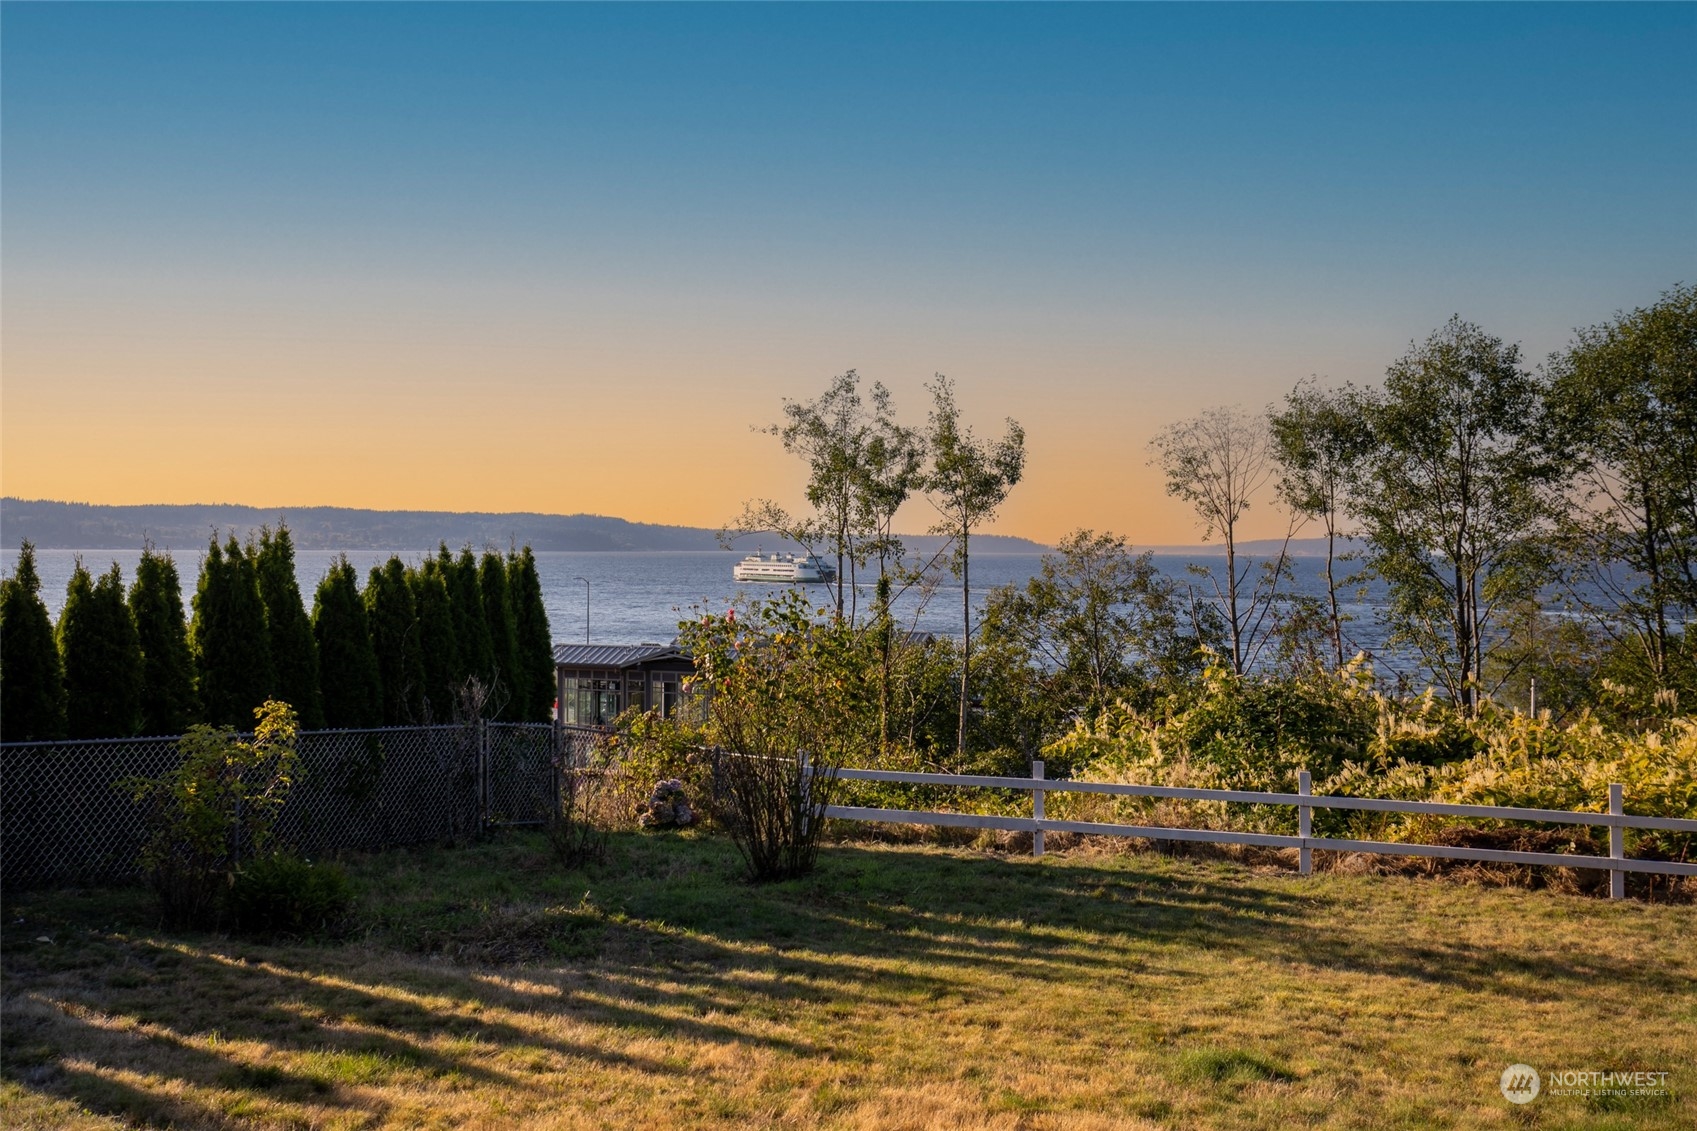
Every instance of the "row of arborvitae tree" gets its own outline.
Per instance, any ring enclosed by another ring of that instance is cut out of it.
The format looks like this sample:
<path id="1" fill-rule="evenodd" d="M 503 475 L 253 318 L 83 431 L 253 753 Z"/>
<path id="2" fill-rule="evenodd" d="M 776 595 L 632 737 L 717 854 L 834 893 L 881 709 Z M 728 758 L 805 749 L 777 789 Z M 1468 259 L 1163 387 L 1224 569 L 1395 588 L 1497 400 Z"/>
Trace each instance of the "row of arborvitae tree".
<path id="1" fill-rule="evenodd" d="M 213 537 L 202 563 L 190 621 L 185 618 L 178 571 L 170 555 L 146 546 L 127 595 L 118 565 L 96 578 L 78 561 L 57 626 L 42 603 L 33 546 L 24 542 L 14 576 L 0 582 L 0 737 L 9 742 L 179 733 L 196 722 L 246 728 L 259 704 L 275 698 L 293 705 L 304 728 L 351 728 L 450 722 L 462 711 L 465 691 L 475 685 L 481 712 L 508 721 L 548 721 L 555 695 L 549 630 L 535 560 L 529 547 L 507 554 L 440 551 L 412 567 L 395 557 L 372 569 L 363 591 L 345 555 L 319 583 L 309 616 L 297 583 L 292 539 L 285 525 L 241 544 L 233 535 L 222 545 Z"/>

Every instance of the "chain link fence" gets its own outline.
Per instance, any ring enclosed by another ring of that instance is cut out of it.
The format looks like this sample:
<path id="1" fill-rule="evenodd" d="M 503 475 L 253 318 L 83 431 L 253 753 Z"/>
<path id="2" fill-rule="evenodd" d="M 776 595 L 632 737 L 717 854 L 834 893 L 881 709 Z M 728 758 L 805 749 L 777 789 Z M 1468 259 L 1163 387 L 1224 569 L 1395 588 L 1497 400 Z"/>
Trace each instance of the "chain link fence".
<path id="1" fill-rule="evenodd" d="M 461 841 L 494 827 L 544 824 L 559 799 L 559 768 L 583 765 L 604 732 L 589 728 L 485 722 L 479 724 L 301 732 L 297 745 L 300 772 L 275 826 L 279 842 L 311 858 L 418 844 Z M 147 834 L 145 812 L 126 783 L 133 779 L 162 777 L 181 763 L 176 736 L 0 745 L 0 887 L 117 883 L 138 879 L 136 861 Z"/>

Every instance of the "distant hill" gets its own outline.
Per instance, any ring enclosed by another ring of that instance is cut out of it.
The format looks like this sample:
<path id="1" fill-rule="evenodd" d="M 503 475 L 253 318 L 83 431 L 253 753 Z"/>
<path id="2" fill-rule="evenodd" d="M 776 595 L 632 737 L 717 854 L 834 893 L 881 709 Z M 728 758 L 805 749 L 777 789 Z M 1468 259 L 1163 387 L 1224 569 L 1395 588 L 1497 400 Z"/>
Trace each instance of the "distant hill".
<path id="1" fill-rule="evenodd" d="M 223 537 L 233 530 L 240 538 L 262 525 L 286 521 L 299 549 L 340 549 L 428 550 L 445 541 L 450 547 L 528 545 L 538 551 L 640 551 L 720 549 L 715 529 L 636 523 L 609 516 L 368 510 L 336 507 L 255 507 L 225 504 L 111 506 L 9 498 L 0 499 L 0 543 L 15 549 L 26 538 L 42 549 L 136 549 L 148 538 L 161 547 L 184 549 L 203 545 L 216 529 Z M 1048 547 L 1025 539 L 998 535 L 974 535 L 973 548 L 986 553 L 1040 552 Z M 928 552 L 941 541 L 931 536 L 915 536 L 908 540 L 916 552 Z M 756 539 L 746 536 L 735 545 L 752 549 Z M 776 540 L 768 540 L 767 549 L 778 549 Z"/>
<path id="2" fill-rule="evenodd" d="M 1301 558 L 1323 558 L 1326 554 L 1327 546 L 1325 537 L 1313 538 L 1291 538 L 1287 547 L 1284 539 L 1260 539 L 1237 542 L 1237 553 L 1257 558 L 1275 556 L 1283 546 L 1290 556 Z M 1132 547 L 1136 552 L 1151 551 L 1158 555 L 1169 556 L 1223 557 L 1225 552 L 1223 544 L 1216 542 L 1211 544 L 1162 546 L 1140 545 Z M 1339 555 L 1363 549 L 1367 543 L 1349 537 L 1339 536 L 1334 551 Z"/>

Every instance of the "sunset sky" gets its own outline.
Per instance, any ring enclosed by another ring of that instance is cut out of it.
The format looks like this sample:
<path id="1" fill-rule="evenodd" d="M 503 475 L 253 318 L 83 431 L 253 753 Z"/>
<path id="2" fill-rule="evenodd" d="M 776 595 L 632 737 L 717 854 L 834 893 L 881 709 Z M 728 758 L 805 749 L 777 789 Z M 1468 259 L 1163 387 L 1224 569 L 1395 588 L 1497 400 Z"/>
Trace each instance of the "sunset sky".
<path id="1" fill-rule="evenodd" d="M 1028 429 L 1029 470 L 995 529 L 1051 542 L 1075 526 L 1114 529 L 1144 544 L 1196 542 L 1190 518 L 1146 465 L 1145 442 L 1161 425 L 1215 404 L 1266 405 L 1306 376 L 1365 382 L 1455 312 L 1522 346 L 1531 365 L 1588 326 L 1697 276 L 1697 4 L 1187 6 L 131 5 L 6 3 L 0 17 L 0 283 L 0 487 L 7 495 L 107 503 L 192 502 L 593 513 L 716 527 L 755 495 L 797 501 L 800 469 L 759 426 L 849 367 L 889 385 L 909 419 L 924 420 L 924 380 L 946 372 L 981 433 L 1014 416 Z M 923 529 L 930 512 L 915 504 L 902 526 Z M 1264 505 L 1251 535 L 1280 525 Z"/>

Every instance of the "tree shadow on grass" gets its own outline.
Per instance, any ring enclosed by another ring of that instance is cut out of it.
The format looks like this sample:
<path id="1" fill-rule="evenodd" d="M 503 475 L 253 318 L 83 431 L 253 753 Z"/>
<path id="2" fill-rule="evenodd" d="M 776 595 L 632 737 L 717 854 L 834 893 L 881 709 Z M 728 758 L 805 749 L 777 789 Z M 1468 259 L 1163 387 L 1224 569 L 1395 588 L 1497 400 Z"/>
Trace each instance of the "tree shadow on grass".
<path id="1" fill-rule="evenodd" d="M 378 1123 L 391 1117 L 388 1087 L 428 1096 L 472 1090 L 548 1103 L 547 1076 L 578 1062 L 641 1084 L 677 1074 L 681 1064 L 641 1043 L 646 1038 L 759 1049 L 787 1059 L 846 1053 L 828 1032 L 799 1037 L 792 1021 L 820 1008 L 848 1017 L 926 1002 L 994 1002 L 1015 983 L 1192 985 L 1215 976 L 1200 952 L 1433 985 L 1483 996 L 1525 1000 L 1529 981 L 1553 997 L 1603 982 L 1648 993 L 1679 992 L 1689 971 L 1659 970 L 1592 951 L 1557 956 L 1410 932 L 1370 931 L 1354 920 L 1361 906 L 1329 894 L 1325 884 L 1274 884 L 1234 868 L 1179 865 L 1157 857 L 1030 859 L 838 845 L 827 846 L 812 877 L 758 887 L 735 880 L 735 855 L 723 841 L 621 838 L 608 865 L 568 877 L 538 868 L 521 844 L 507 853 L 479 848 L 475 868 L 405 866 L 424 875 L 411 890 L 372 863 L 365 883 L 376 892 L 370 936 L 347 944 L 262 944 L 211 935 L 168 935 L 146 929 L 144 903 L 132 895 L 50 898 L 4 928 L 3 1072 L 25 1086 L 136 1122 L 193 1126 L 306 1122 L 326 1112 L 358 1113 Z"/>
<path id="2" fill-rule="evenodd" d="M 773 948 L 761 962 L 800 972 L 846 958 L 898 964 L 966 964 L 1035 980 L 1072 981 L 1079 977 L 1114 977 L 1171 957 L 1172 948 L 1204 948 L 1258 959 L 1416 981 L 1472 992 L 1510 991 L 1524 999 L 1526 978 L 1535 978 L 1552 997 L 1605 978 L 1659 992 L 1679 988 L 1683 974 L 1592 951 L 1559 955 L 1463 941 L 1432 932 L 1396 935 L 1359 920 L 1356 906 L 1327 892 L 1324 878 L 1303 886 L 1267 883 L 1234 866 L 1174 866 L 1157 856 L 1123 857 L 1104 865 L 1078 859 L 1040 862 L 999 856 L 909 852 L 838 844 L 822 849 L 818 871 L 808 879 L 761 887 L 748 884 L 736 906 L 685 897 L 663 886 L 623 894 L 627 926 L 641 930 L 656 922 L 692 940 L 698 951 L 720 941 L 741 955 L 749 944 Z M 651 959 L 664 961 L 665 948 L 650 947 Z M 774 921 L 785 924 L 781 937 L 769 930 Z"/>
<path id="3" fill-rule="evenodd" d="M 388 1112 L 382 1089 L 544 1096 L 537 1074 L 578 1060 L 640 1076 L 659 1077 L 676 1067 L 595 1041 L 567 1039 L 553 1030 L 545 1013 L 574 1011 L 573 1002 L 541 1003 L 481 981 L 472 969 L 433 970 L 416 979 L 379 961 L 377 971 L 337 961 L 314 963 L 312 948 L 268 948 L 211 937 L 164 938 L 108 931 L 52 945 L 8 944 L 0 1069 L 27 1088 L 71 1099 L 89 1110 L 152 1126 L 316 1125 L 327 1110 L 357 1110 L 380 1124 Z M 673 1019 L 662 1024 L 641 1008 L 610 1000 L 577 1010 L 589 1027 L 674 1033 L 699 1042 L 762 1042 L 725 1024 Z M 797 1055 L 808 1051 L 794 1042 L 772 1041 Z M 433 982 L 424 993 L 407 984 Z"/>

